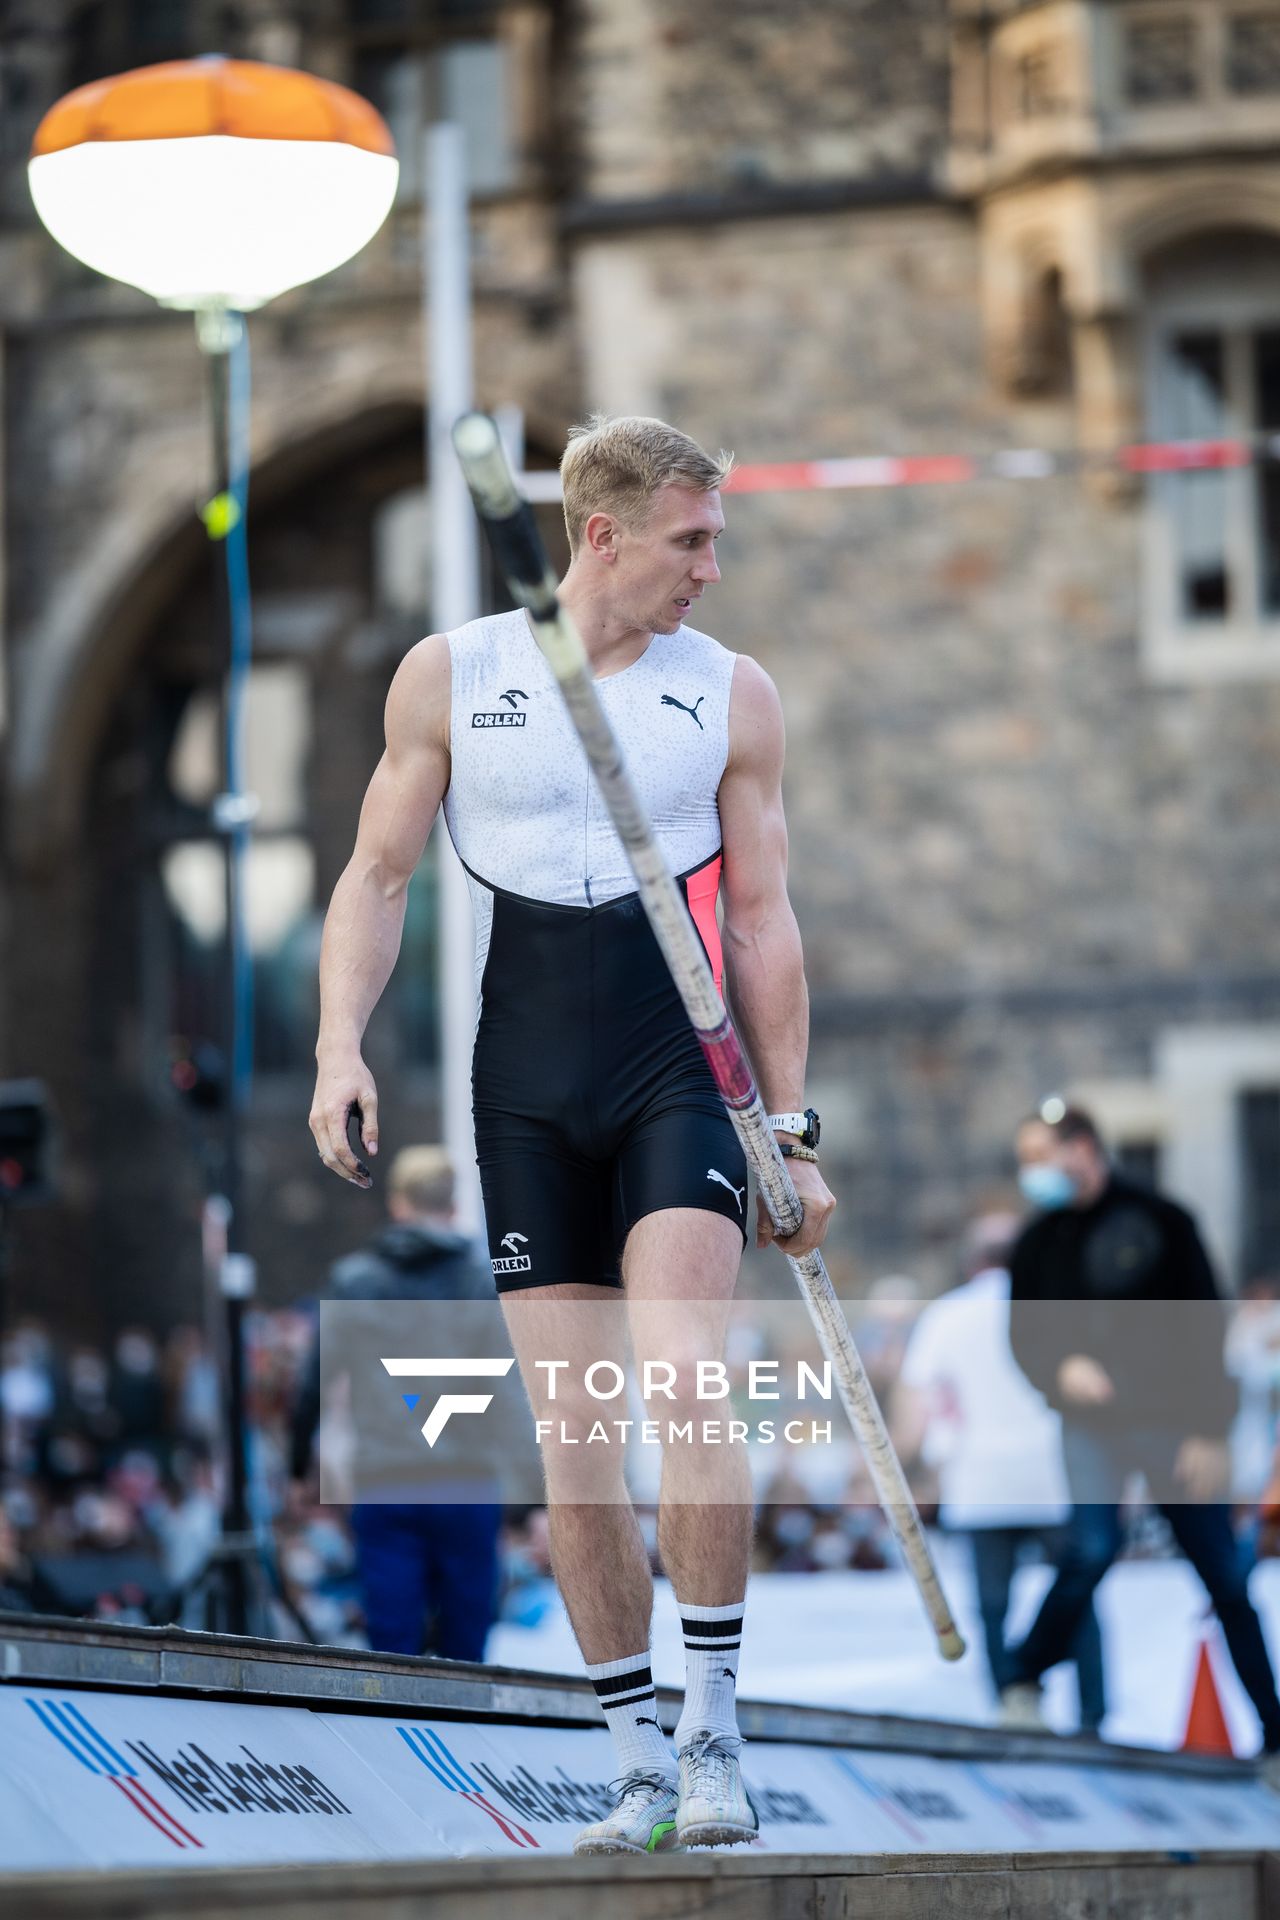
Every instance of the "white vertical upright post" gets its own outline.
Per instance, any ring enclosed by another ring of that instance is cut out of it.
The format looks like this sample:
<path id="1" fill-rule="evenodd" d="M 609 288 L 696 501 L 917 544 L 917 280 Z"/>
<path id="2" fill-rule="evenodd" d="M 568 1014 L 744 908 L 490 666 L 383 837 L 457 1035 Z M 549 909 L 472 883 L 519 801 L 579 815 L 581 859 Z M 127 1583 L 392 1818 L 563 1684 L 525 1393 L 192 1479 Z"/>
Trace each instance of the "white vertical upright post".
<path id="1" fill-rule="evenodd" d="M 509 463 L 515 475 L 523 475 L 525 455 L 525 428 L 523 408 L 516 403 L 506 403 L 493 408 L 492 414 Z"/>
<path id="2" fill-rule="evenodd" d="M 433 630 L 447 632 L 478 616 L 480 609 L 479 551 L 475 512 L 449 436 L 455 419 L 472 406 L 472 375 L 468 203 L 463 130 L 451 122 L 429 127 L 424 141 L 424 319 L 426 342 L 427 473 L 431 514 Z M 474 923 L 466 879 L 441 819 L 436 828 L 440 883 L 441 1041 L 443 1137 L 457 1170 L 457 1212 L 462 1230 L 478 1232 L 483 1222 L 471 1116 L 470 1067 L 476 1017 L 474 970 Z"/>

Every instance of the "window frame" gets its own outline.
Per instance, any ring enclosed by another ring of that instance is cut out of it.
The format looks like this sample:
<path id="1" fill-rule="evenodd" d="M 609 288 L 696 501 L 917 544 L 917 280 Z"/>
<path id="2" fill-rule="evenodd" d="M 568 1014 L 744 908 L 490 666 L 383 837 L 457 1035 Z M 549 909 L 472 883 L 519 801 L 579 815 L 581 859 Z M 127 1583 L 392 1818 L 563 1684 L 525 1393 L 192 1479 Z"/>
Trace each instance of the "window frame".
<path id="1" fill-rule="evenodd" d="M 519 50 L 511 35 L 504 31 L 498 7 L 468 23 L 462 20 L 351 28 L 347 35 L 351 85 L 372 99 L 376 91 L 359 72 L 359 63 L 365 56 L 384 60 L 387 72 L 402 67 L 419 94 L 420 118 L 410 138 L 404 139 L 399 117 L 384 99 L 380 105 L 397 139 L 401 162 L 396 194 L 396 207 L 411 208 L 421 205 L 426 191 L 422 173 L 422 142 L 430 126 L 447 116 L 444 98 L 449 84 L 447 65 L 450 56 L 474 48 L 492 49 L 499 61 L 498 86 L 506 104 L 502 118 L 508 130 L 502 178 L 469 185 L 470 198 L 477 204 L 499 203 L 523 193 L 527 185 L 527 171 L 515 125 L 513 101 L 520 82 L 517 67 Z"/>
<path id="2" fill-rule="evenodd" d="M 1252 465 L 1219 470 L 1226 499 L 1226 556 L 1232 579 L 1240 582 L 1243 613 L 1219 621 L 1187 619 L 1179 604 L 1181 575 L 1175 518 L 1169 506 L 1187 475 L 1154 473 L 1146 479 L 1142 516 L 1142 648 L 1146 669 L 1152 679 L 1185 682 L 1280 678 L 1280 611 L 1269 617 L 1260 604 L 1262 559 L 1255 473 Z M 1187 287 L 1181 291 L 1157 291 L 1147 305 L 1142 331 L 1141 355 L 1145 429 L 1152 439 L 1167 436 L 1162 401 L 1169 342 L 1176 335 L 1205 331 L 1224 340 L 1225 404 L 1222 437 L 1236 437 L 1256 430 L 1254 414 L 1243 415 L 1242 403 L 1256 404 L 1250 361 L 1254 336 L 1265 327 L 1280 329 L 1280 254 L 1274 264 L 1274 288 Z"/>
<path id="3" fill-rule="evenodd" d="M 214 792 L 222 788 L 224 674 L 190 683 L 172 729 L 152 766 L 152 816 L 138 894 L 140 952 L 144 955 L 140 1013 L 145 1043 L 143 1077 L 154 1098 L 171 1098 L 169 1045 L 182 1029 L 176 1015 L 184 944 L 193 931 L 164 877 L 165 856 L 179 846 L 208 846 L 222 865 L 227 843 L 210 818 L 213 793 L 183 792 L 174 784 L 175 756 L 194 701 L 211 700 L 215 717 L 212 741 Z M 367 1036 L 380 1058 L 391 1059 L 416 1099 L 434 1100 L 441 1070 L 439 880 L 440 830 L 432 832 L 412 880 L 408 910 L 423 916 L 412 930 L 427 969 L 424 1004 L 416 1010 L 410 1003 L 412 984 L 423 976 L 398 968 L 371 1017 Z M 319 695 L 314 664 L 297 654 L 264 647 L 252 661 L 251 677 L 284 670 L 294 678 L 293 696 L 307 700 L 300 789 L 293 806 L 251 829 L 248 854 L 290 841 L 308 849 L 312 865 L 310 899 L 295 927 L 306 923 L 318 936 L 328 909 L 309 785 Z M 276 951 L 250 954 L 254 975 L 254 1099 L 273 1110 L 291 1105 L 314 1077 L 312 1027 L 304 1024 L 292 1038 L 289 1059 L 275 1062 L 265 1055 L 259 1030 L 265 998 L 258 986 Z M 207 950 L 213 955 L 212 989 L 200 988 L 208 1029 L 184 1037 L 225 1045 L 221 1003 L 225 923 Z M 253 788 L 252 741 L 247 732 L 245 779 Z M 268 732 L 261 742 L 270 753 Z M 402 934 L 402 957 L 408 957 Z"/>
<path id="4" fill-rule="evenodd" d="M 1280 1021 L 1262 1019 L 1256 1022 L 1188 1023 L 1161 1029 L 1154 1044 L 1154 1077 L 1168 1105 L 1170 1124 L 1163 1166 L 1167 1189 L 1195 1213 L 1227 1292 L 1237 1292 L 1244 1262 L 1244 1167 L 1238 1100 L 1245 1091 L 1268 1091 L 1280 1085 Z"/>
<path id="5" fill-rule="evenodd" d="M 1176 112 L 1201 104 L 1212 91 L 1212 60 L 1208 57 L 1207 38 L 1202 10 L 1194 5 L 1185 5 L 1173 10 L 1162 0 L 1160 7 L 1140 6 L 1127 8 L 1120 24 L 1116 83 L 1122 108 L 1129 113 Z M 1189 47 L 1189 90 L 1184 93 L 1138 97 L 1131 89 L 1138 70 L 1135 60 L 1136 36 L 1146 30 L 1167 31 L 1185 25 Z"/>

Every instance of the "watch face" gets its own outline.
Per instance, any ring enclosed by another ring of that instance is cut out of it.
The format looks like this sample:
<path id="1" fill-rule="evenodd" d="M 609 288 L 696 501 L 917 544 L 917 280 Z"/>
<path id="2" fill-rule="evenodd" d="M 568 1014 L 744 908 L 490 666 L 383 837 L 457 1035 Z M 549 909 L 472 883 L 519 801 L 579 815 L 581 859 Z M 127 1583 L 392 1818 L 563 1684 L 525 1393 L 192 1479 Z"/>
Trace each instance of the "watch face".
<path id="1" fill-rule="evenodd" d="M 821 1131 L 820 1119 L 817 1111 L 811 1108 L 806 1110 L 805 1116 L 809 1124 L 809 1130 L 812 1146 L 816 1148 L 819 1144 Z"/>

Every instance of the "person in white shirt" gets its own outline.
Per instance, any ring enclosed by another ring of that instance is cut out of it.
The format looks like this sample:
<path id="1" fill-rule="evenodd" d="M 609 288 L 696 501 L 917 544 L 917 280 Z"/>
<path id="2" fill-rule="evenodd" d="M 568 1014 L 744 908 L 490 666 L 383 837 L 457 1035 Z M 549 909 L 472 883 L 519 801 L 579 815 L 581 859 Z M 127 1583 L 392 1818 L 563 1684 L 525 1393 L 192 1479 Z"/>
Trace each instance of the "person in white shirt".
<path id="1" fill-rule="evenodd" d="M 1062 1461 L 1060 1420 L 1016 1366 L 1009 1343 L 1009 1275 L 1006 1263 L 1021 1223 L 1013 1214 L 985 1214 L 971 1224 L 964 1243 L 966 1281 L 924 1308 L 908 1343 L 893 1405 L 894 1438 L 904 1458 L 920 1457 L 937 1471 L 942 1526 L 969 1534 L 988 1663 L 997 1695 L 1012 1677 L 1004 1629 L 1014 1571 L 1029 1551 L 1052 1558 L 1071 1505 Z M 1091 1606 L 1074 1644 L 1082 1729 L 1095 1732 L 1106 1714 L 1102 1648 L 1097 1615 Z"/>

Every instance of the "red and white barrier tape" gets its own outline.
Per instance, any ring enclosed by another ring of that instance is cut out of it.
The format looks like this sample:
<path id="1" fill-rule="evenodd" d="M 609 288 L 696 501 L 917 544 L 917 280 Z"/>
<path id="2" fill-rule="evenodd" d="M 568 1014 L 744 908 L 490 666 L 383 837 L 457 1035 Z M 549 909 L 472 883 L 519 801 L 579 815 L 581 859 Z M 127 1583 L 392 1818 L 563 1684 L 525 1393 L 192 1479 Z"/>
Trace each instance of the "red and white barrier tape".
<path id="1" fill-rule="evenodd" d="M 1118 471 L 1139 475 L 1239 468 L 1256 462 L 1280 460 L 1280 434 L 1251 438 L 1141 442 L 1095 450 L 1002 449 L 989 454 L 877 456 L 742 465 L 736 468 L 724 491 L 740 494 L 957 484 L 985 479 L 1033 480 L 1084 472 Z M 559 473 L 553 470 L 527 472 L 520 477 L 521 491 L 533 502 L 558 502 L 562 497 Z"/>

